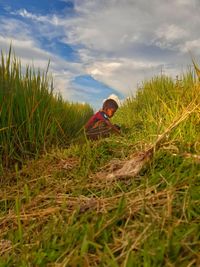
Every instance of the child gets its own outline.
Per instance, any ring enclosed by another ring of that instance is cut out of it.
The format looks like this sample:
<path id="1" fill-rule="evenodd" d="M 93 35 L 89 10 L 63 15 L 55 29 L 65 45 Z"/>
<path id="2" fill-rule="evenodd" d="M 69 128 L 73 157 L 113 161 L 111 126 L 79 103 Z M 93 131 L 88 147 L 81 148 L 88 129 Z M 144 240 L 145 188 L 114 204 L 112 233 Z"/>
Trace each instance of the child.
<path id="1" fill-rule="evenodd" d="M 112 117 L 118 108 L 118 105 L 116 101 L 112 99 L 107 99 L 103 104 L 103 105 L 102 109 L 92 116 L 86 124 L 85 127 L 86 136 L 90 139 L 93 140 L 99 139 L 101 137 L 106 137 L 110 135 L 111 133 L 115 133 L 120 134 L 120 127 L 111 123 L 109 119 L 110 118 Z"/>

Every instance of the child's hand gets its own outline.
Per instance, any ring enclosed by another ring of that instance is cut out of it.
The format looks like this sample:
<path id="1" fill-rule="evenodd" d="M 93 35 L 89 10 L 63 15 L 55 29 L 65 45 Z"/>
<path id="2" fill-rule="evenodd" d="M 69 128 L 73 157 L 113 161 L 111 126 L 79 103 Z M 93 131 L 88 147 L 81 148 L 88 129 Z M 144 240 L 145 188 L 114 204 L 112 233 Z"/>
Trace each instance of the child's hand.
<path id="1" fill-rule="evenodd" d="M 119 125 L 115 124 L 114 125 L 120 132 L 121 128 Z"/>
<path id="2" fill-rule="evenodd" d="M 115 124 L 114 124 L 112 128 L 115 129 L 113 130 L 119 134 L 121 134 L 120 130 L 120 126 Z"/>

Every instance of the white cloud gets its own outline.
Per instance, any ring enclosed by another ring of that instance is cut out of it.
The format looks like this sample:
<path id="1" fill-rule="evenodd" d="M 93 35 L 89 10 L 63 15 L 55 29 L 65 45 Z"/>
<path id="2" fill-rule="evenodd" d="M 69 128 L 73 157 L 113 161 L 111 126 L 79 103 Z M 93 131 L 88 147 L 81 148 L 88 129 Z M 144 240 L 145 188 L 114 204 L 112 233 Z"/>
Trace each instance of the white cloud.
<path id="1" fill-rule="evenodd" d="M 175 42 L 176 41 L 181 40 L 188 36 L 188 34 L 185 29 L 179 26 L 172 24 L 168 25 L 162 25 L 155 33 L 157 37 L 158 40 L 162 40 L 167 43 Z"/>
<path id="2" fill-rule="evenodd" d="M 89 74 L 96 79 L 107 84 L 125 94 L 130 93 L 131 90 L 136 91 L 137 83 L 141 82 L 144 78 L 146 78 L 150 76 L 148 73 L 152 74 L 153 71 L 159 74 L 161 67 L 161 63 L 158 63 L 146 61 L 135 61 L 130 59 L 122 58 L 114 62 L 110 62 L 109 59 L 105 59 L 101 62 L 95 62 L 88 67 L 87 70 L 88 74 Z M 135 77 L 135 73 L 137 73 L 137 82 Z"/>
<path id="3" fill-rule="evenodd" d="M 200 37 L 199 39 L 188 41 L 187 40 L 184 44 L 180 46 L 183 52 L 193 51 L 198 52 L 199 52 L 200 44 Z"/>
<path id="4" fill-rule="evenodd" d="M 199 32 L 200 20 L 199 18 L 200 6 L 196 0 L 173 0 L 162 2 L 155 0 L 148 2 L 143 0 L 139 1 L 125 0 L 96 1 L 88 0 L 77 0 L 75 5 L 77 13 L 82 15 L 76 19 L 72 19 L 66 26 L 66 41 L 73 44 L 80 44 L 85 47 L 79 51 L 82 61 L 86 68 L 87 73 L 91 74 L 95 78 L 124 93 L 129 93 L 131 89 L 136 89 L 138 83 L 154 74 L 158 74 L 166 68 L 165 72 L 177 74 L 182 71 L 184 63 L 187 69 L 188 61 L 188 48 L 192 49 L 197 47 L 199 42 Z"/>
<path id="5" fill-rule="evenodd" d="M 1 20 L 1 27 L 0 31 L 1 37 L 0 44 L 6 46 L 12 40 L 18 54 L 26 63 L 34 58 L 34 65 L 45 66 L 49 58 L 51 59 L 51 69 L 56 80 L 55 83 L 60 89 L 63 95 L 73 95 L 73 89 L 70 83 L 76 75 L 89 74 L 96 79 L 126 94 L 132 93 L 143 80 L 161 72 L 161 70 L 176 76 L 189 63 L 188 50 L 194 50 L 199 57 L 200 53 L 199 49 L 200 41 L 200 36 L 199 32 L 200 22 L 200 9 L 199 0 L 171 0 L 165 1 L 153 0 L 149 1 L 143 0 L 138 1 L 130 0 L 75 0 L 75 15 L 63 17 L 57 15 L 43 16 L 31 13 L 22 8 L 14 13 L 33 22 L 40 35 L 51 41 L 54 38 L 60 38 L 61 41 L 67 44 L 75 45 L 80 59 L 80 63 L 71 63 L 51 53 L 46 52 L 41 48 L 38 40 L 34 38 L 28 26 L 24 23 L 14 20 Z"/>
<path id="6" fill-rule="evenodd" d="M 29 12 L 25 9 L 21 9 L 13 12 L 11 12 L 11 14 L 16 15 L 18 15 L 24 18 L 30 19 L 36 22 L 39 22 L 51 24 L 55 26 L 62 26 L 63 22 L 63 20 L 59 20 L 61 19 L 57 16 L 55 15 L 49 15 L 43 16 L 45 15 L 34 14 L 30 12 Z"/>

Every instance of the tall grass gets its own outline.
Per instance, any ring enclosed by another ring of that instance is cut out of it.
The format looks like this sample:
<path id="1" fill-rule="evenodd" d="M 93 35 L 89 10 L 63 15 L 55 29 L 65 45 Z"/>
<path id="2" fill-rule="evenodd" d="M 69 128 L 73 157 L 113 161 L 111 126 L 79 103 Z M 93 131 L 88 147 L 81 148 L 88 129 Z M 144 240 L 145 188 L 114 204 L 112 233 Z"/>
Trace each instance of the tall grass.
<path id="1" fill-rule="evenodd" d="M 6 56 L 1 52 L 0 75 L 0 160 L 0 164 L 6 166 L 15 161 L 22 161 L 25 156 L 32 156 L 53 146 L 63 145 L 67 145 L 77 133 L 92 113 L 91 107 L 86 104 L 71 103 L 63 100 L 61 96 L 54 94 L 53 83 L 52 79 L 48 74 L 48 66 L 46 72 L 37 71 L 32 67 L 27 66 L 23 72 L 20 61 L 13 56 L 10 48 L 9 54 Z"/>
<path id="2" fill-rule="evenodd" d="M 136 96 L 127 99 L 116 115 L 116 120 L 123 125 L 126 121 L 126 127 L 130 127 L 131 138 L 135 139 L 145 139 L 149 141 L 154 141 L 158 135 L 162 133 L 170 124 L 177 115 L 182 113 L 188 105 L 193 102 L 193 105 L 198 105 L 200 101 L 200 86 L 197 78 L 192 71 L 189 71 L 185 74 L 183 74 L 175 80 L 169 77 L 163 75 L 154 77 L 150 80 L 143 83 L 142 87 L 138 89 Z M 183 123 L 178 129 L 176 138 L 195 143 L 199 138 L 200 123 L 199 118 L 199 109 L 190 118 L 192 122 L 189 128 L 187 123 Z"/>

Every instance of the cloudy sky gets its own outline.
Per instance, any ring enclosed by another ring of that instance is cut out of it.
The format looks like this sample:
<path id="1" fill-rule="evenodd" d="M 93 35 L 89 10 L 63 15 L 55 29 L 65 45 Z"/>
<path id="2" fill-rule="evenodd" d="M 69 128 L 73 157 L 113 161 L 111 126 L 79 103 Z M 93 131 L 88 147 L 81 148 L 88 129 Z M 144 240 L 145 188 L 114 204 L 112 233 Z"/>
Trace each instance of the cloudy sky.
<path id="1" fill-rule="evenodd" d="M 6 52 L 11 42 L 16 55 L 21 61 L 23 65 L 33 65 L 37 68 L 45 69 L 50 58 L 50 72 L 53 76 L 55 89 L 61 92 L 64 98 L 73 101 L 87 102 L 96 107 L 110 94 L 115 94 L 122 98 L 133 94 L 144 79 L 148 79 L 154 75 L 159 75 L 161 72 L 174 77 L 186 70 L 191 63 L 190 50 L 198 61 L 200 54 L 200 0 L 75 0 L 0 0 L 0 49 Z"/>

